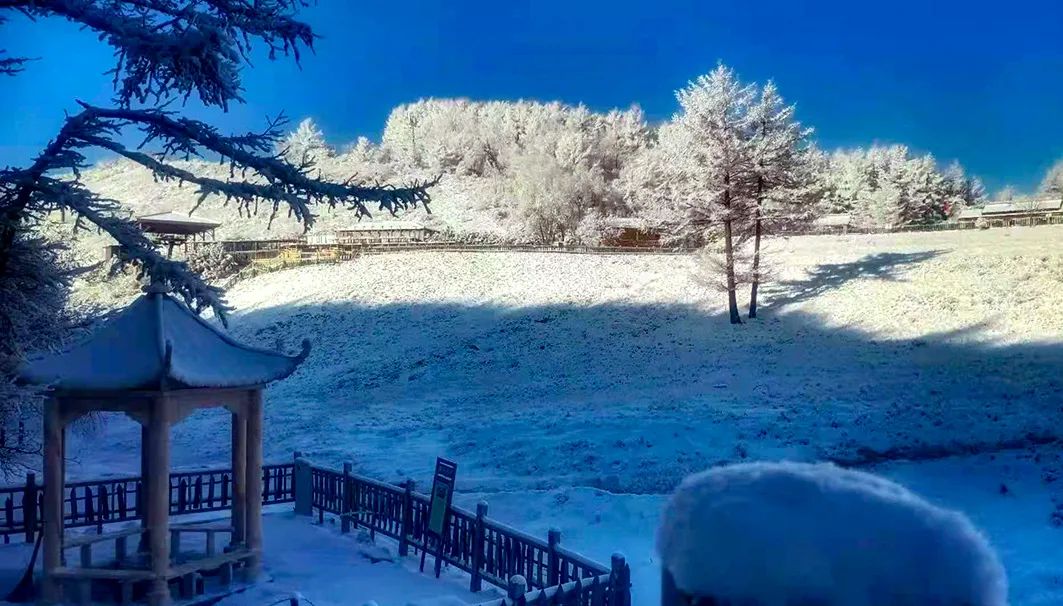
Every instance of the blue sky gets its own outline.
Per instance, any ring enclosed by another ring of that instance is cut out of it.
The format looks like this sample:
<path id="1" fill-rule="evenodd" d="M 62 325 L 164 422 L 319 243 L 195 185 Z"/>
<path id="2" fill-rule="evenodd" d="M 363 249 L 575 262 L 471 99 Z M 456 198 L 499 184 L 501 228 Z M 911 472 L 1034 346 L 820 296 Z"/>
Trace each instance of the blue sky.
<path id="1" fill-rule="evenodd" d="M 373 1 L 321 0 L 302 14 L 324 37 L 301 67 L 260 57 L 243 75 L 248 103 L 226 113 L 189 106 L 189 113 L 229 130 L 261 129 L 268 115 L 312 116 L 335 143 L 365 135 L 376 139 L 392 106 L 423 97 L 559 100 L 604 109 L 640 104 L 651 119 L 665 119 L 675 110 L 674 90 L 722 60 L 748 80 L 774 79 L 824 147 L 868 145 L 872 141 L 905 143 L 945 160 L 956 158 L 995 189 L 1007 183 L 1031 189 L 1054 159 L 1063 156 L 1063 8 L 1054 2 L 984 2 L 970 1 L 813 2 L 762 0 L 755 2 L 518 0 L 474 1 Z M 17 19 L 0 28 L 0 49 L 40 58 L 22 75 L 0 81 L 0 164 L 23 164 L 52 136 L 75 98 L 104 103 L 110 96 L 110 50 L 91 34 L 56 20 L 33 23 Z"/>

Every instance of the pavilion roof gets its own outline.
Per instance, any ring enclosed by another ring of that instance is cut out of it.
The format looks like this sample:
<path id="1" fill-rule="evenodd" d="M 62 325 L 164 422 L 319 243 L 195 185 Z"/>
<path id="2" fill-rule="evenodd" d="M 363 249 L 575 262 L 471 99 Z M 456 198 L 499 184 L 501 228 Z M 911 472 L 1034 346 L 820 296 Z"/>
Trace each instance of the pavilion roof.
<path id="1" fill-rule="evenodd" d="M 190 217 L 190 216 L 169 211 L 167 212 L 141 216 L 136 219 L 137 222 L 145 232 L 165 234 L 188 235 L 203 233 L 219 227 L 221 223 Z"/>
<path id="2" fill-rule="evenodd" d="M 241 344 L 194 313 L 186 306 L 167 294 L 149 290 L 85 341 L 64 352 L 28 361 L 21 370 L 21 379 L 32 383 L 48 385 L 58 390 L 79 392 L 197 388 L 224 388 L 262 385 L 289 376 L 309 354 L 309 342 L 304 340 L 302 353 L 293 356 Z"/>

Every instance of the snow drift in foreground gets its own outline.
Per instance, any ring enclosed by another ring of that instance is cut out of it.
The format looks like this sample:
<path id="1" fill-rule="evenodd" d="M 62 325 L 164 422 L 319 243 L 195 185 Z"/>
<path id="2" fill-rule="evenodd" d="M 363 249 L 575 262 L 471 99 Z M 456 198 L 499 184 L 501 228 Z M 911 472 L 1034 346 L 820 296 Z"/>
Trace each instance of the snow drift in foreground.
<path id="1" fill-rule="evenodd" d="M 750 463 L 717 468 L 686 478 L 666 505 L 657 538 L 663 566 L 672 573 L 677 587 L 686 593 L 725 601 L 772 606 L 799 603 L 857 606 L 998 606 L 1006 604 L 1006 579 L 1002 565 L 985 539 L 962 514 L 933 506 L 901 486 L 867 473 L 845 470 L 829 464 Z"/>

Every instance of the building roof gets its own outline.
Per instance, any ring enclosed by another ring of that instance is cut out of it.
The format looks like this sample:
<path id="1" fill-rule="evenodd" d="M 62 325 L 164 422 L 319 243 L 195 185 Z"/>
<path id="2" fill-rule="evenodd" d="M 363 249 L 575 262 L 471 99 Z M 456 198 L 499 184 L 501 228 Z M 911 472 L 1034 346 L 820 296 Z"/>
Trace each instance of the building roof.
<path id="1" fill-rule="evenodd" d="M 814 225 L 822 227 L 840 227 L 849 226 L 851 222 L 851 216 L 847 213 L 835 213 L 833 214 L 827 214 L 817 218 L 813 222 Z"/>
<path id="2" fill-rule="evenodd" d="M 979 208 L 963 208 L 956 216 L 956 218 L 961 220 L 968 219 L 977 219 L 981 217 L 983 213 L 983 209 Z"/>
<path id="3" fill-rule="evenodd" d="M 219 227 L 221 223 L 214 222 L 190 217 L 190 216 L 169 211 L 167 212 L 141 216 L 136 219 L 137 222 L 145 232 L 152 233 L 182 235 L 189 235 L 203 233 Z"/>
<path id="4" fill-rule="evenodd" d="M 380 231 L 385 230 L 427 230 L 429 228 L 422 224 L 408 221 L 368 221 L 358 223 L 352 226 L 334 230 L 338 232 Z"/>
<path id="5" fill-rule="evenodd" d="M 28 361 L 21 370 L 20 377 L 27 382 L 45 385 L 64 391 L 96 392 L 103 391 L 246 387 L 261 385 L 284 378 L 291 374 L 309 353 L 309 342 L 304 340 L 302 352 L 296 357 L 241 344 L 192 312 L 189 308 L 161 290 L 150 288 L 147 292 L 93 334 L 90 338 L 67 351 Z"/>
<path id="6" fill-rule="evenodd" d="M 647 230 L 652 228 L 646 219 L 639 217 L 605 217 L 602 222 L 605 226 L 620 229 L 628 229 Z"/>
<path id="7" fill-rule="evenodd" d="M 1063 199 L 1041 199 L 1039 200 L 1024 200 L 1008 202 L 993 202 L 985 205 L 983 212 L 984 215 L 1021 212 L 1042 211 L 1053 211 L 1060 210 L 1063 205 Z"/>

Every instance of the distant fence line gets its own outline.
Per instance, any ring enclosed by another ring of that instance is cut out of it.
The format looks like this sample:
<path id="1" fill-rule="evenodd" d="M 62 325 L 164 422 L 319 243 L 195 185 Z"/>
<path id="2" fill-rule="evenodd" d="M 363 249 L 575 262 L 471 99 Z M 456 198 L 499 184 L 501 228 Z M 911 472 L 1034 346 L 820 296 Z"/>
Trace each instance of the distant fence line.
<path id="1" fill-rule="evenodd" d="M 614 556 L 609 567 L 561 547 L 561 532 L 551 530 L 545 541 L 487 517 L 488 504 L 480 502 L 475 513 L 455 506 L 448 513 L 445 535 L 439 558 L 470 575 L 470 590 L 478 593 L 486 582 L 507 592 L 507 598 L 490 602 L 493 606 L 536 604 L 559 606 L 630 606 L 630 570 L 623 556 Z M 352 473 L 349 463 L 341 471 L 313 464 L 297 454 L 293 463 L 263 465 L 263 504 L 295 503 L 296 513 L 324 519 L 326 513 L 338 516 L 344 534 L 359 526 L 397 541 L 400 557 L 426 549 L 425 530 L 431 498 L 418 492 L 410 479 L 402 487 Z M 65 483 L 64 522 L 65 528 L 94 527 L 102 534 L 104 525 L 141 519 L 143 511 L 143 483 L 139 476 Z M 232 471 L 228 469 L 177 472 L 170 474 L 170 512 L 172 516 L 229 510 L 232 503 Z M 29 473 L 23 485 L 0 487 L 0 501 L 3 505 L 0 528 L 4 544 L 21 535 L 31 544 L 41 530 L 45 486 L 37 484 L 35 474 Z"/>
<path id="2" fill-rule="evenodd" d="M 402 243 L 348 245 L 301 245 L 292 248 L 242 253 L 238 252 L 229 253 L 249 260 L 250 264 L 236 275 L 235 280 L 253 277 L 260 274 L 308 265 L 327 264 L 349 261 L 365 255 L 375 255 L 399 252 L 512 252 L 617 255 L 647 254 L 654 255 L 690 255 L 691 249 L 647 247 L 599 247 L 568 245 L 562 246 L 518 244 L 473 244 L 454 242 L 409 242 Z"/>
<path id="3" fill-rule="evenodd" d="M 310 244 L 300 240 L 259 240 L 212 242 L 195 242 L 193 247 L 220 244 L 226 253 L 246 261 L 248 265 L 233 277 L 234 281 L 270 272 L 309 265 L 336 263 L 352 260 L 360 256 L 401 252 L 516 252 L 606 255 L 687 255 L 695 250 L 687 247 L 669 247 L 648 243 L 636 246 L 602 246 L 495 243 L 472 243 L 436 240 L 406 241 L 392 239 L 378 242 Z M 869 235 L 918 232 L 975 230 L 982 227 L 972 222 L 951 222 L 883 228 L 866 227 L 806 225 L 794 230 L 774 232 L 775 236 L 831 235 Z M 992 219 L 989 227 L 1053 225 L 1063 224 L 1063 216 Z"/>

